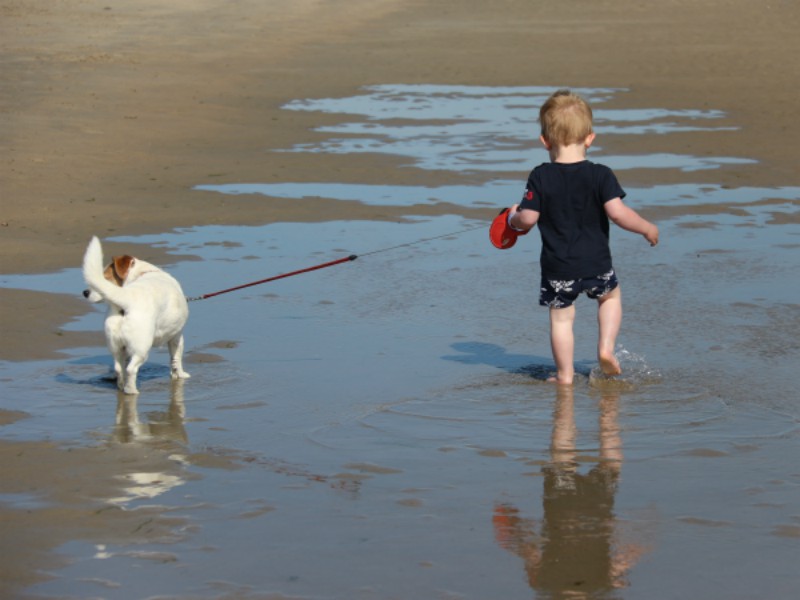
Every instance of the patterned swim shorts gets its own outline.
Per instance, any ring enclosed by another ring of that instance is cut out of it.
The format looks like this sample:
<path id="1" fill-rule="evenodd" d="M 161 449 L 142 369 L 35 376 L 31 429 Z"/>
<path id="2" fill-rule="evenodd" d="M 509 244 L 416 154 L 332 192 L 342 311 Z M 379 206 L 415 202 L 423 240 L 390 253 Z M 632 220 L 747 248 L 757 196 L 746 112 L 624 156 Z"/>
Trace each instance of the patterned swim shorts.
<path id="1" fill-rule="evenodd" d="M 620 284 L 615 272 L 612 268 L 609 272 L 595 277 L 572 280 L 549 280 L 543 276 L 541 280 L 541 289 L 539 301 L 540 306 L 546 306 L 552 308 L 565 308 L 571 306 L 580 294 L 585 293 L 590 299 L 598 299 L 613 290 Z"/>

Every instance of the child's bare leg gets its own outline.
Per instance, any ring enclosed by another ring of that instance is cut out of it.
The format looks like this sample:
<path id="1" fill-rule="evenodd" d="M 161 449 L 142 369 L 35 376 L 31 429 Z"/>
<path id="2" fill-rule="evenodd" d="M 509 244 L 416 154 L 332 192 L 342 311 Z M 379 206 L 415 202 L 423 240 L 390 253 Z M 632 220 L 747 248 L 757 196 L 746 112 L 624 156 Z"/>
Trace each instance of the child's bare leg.
<path id="1" fill-rule="evenodd" d="M 573 325 L 575 317 L 575 307 L 574 305 L 564 308 L 550 308 L 551 342 L 552 353 L 556 364 L 557 374 L 553 381 L 560 384 L 572 384 L 574 376 L 574 342 Z"/>
<path id="2" fill-rule="evenodd" d="M 605 375 L 621 375 L 621 368 L 614 352 L 617 336 L 620 329 L 622 316 L 621 291 L 619 286 L 598 299 L 598 316 L 599 332 L 597 353 L 601 369 Z"/>

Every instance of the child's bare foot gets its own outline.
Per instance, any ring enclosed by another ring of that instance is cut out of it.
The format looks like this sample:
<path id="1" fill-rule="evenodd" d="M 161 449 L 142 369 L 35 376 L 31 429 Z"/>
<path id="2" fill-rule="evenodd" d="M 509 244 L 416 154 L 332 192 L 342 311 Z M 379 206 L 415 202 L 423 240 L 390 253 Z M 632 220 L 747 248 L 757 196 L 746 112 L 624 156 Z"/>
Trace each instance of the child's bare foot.
<path id="1" fill-rule="evenodd" d="M 606 376 L 613 376 L 619 375 L 622 373 L 620 365 L 613 352 L 605 351 L 600 353 L 598 357 L 601 369 Z"/>
<path id="2" fill-rule="evenodd" d="M 549 383 L 554 383 L 560 385 L 572 385 L 573 381 L 572 377 L 568 378 L 569 379 L 557 376 L 548 377 L 546 381 Z"/>

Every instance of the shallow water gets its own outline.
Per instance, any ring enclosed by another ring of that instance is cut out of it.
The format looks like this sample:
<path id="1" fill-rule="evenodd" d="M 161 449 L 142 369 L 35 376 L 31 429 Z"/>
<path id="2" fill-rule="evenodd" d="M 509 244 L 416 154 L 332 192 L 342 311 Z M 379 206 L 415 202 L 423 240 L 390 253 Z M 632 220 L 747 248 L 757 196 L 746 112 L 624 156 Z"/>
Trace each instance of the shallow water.
<path id="1" fill-rule="evenodd" d="M 346 98 L 293 101 L 284 107 L 289 110 L 358 115 L 359 121 L 318 128 L 317 131 L 340 136 L 315 145 L 298 145 L 291 151 L 340 154 L 381 153 L 407 157 L 416 168 L 464 171 L 524 171 L 530 168 L 532 157 L 540 155 L 539 162 L 546 160 L 546 154 L 538 148 L 536 120 L 539 108 L 552 92 L 552 88 L 537 87 L 493 88 L 457 86 L 407 85 L 381 85 L 365 88 L 364 93 Z M 625 90 L 601 89 L 578 89 L 592 105 L 596 130 L 600 136 L 607 134 L 635 135 L 686 132 L 720 131 L 732 128 L 708 123 L 725 116 L 721 111 L 648 108 L 625 110 L 606 110 L 602 104 Z M 755 161 L 725 157 L 703 157 L 663 154 L 605 157 L 604 162 L 614 169 L 647 168 L 694 170 L 716 168 L 723 164 L 738 164 Z"/>
<path id="2" fill-rule="evenodd" d="M 277 223 L 261 227 L 209 227 L 117 240 L 158 245 L 203 259 L 166 265 L 192 297 L 355 254 L 355 261 L 191 304 L 187 341 L 189 380 L 180 386 L 169 383 L 164 352 L 154 352 L 142 373 L 138 402 L 119 397 L 106 376 L 111 362 L 104 348 L 76 348 L 67 360 L 0 364 L 3 406 L 33 415 L 3 429 L 5 440 L 50 439 L 72 445 L 125 446 L 143 455 L 164 454 L 171 469 L 128 474 L 123 492 L 105 501 L 133 512 L 156 504 L 182 520 L 167 540 L 149 544 L 71 542 L 58 549 L 71 563 L 27 591 L 45 597 L 99 597 L 518 598 L 605 597 L 612 598 L 790 597 L 798 582 L 795 569 L 800 526 L 796 383 L 800 233 L 793 222 L 800 188 L 726 190 L 717 185 L 656 186 L 627 190 L 631 207 L 685 206 L 685 211 L 660 220 L 662 243 L 652 250 L 638 237 L 614 229 L 613 250 L 625 292 L 625 316 L 619 351 L 626 376 L 617 382 L 595 375 L 593 305 L 579 302 L 576 357 L 580 376 L 570 395 L 542 381 L 552 370 L 545 311 L 536 306 L 538 238 L 529 235 L 508 252 L 492 249 L 481 223 L 446 214 L 394 224 L 339 220 L 315 224 Z M 288 109 L 343 111 L 355 120 L 345 131 L 398 148 L 381 119 L 444 120 L 440 133 L 399 130 L 423 150 L 411 155 L 416 166 L 507 164 L 488 147 L 472 158 L 473 137 L 513 139 L 512 132 L 541 100 L 533 90 L 384 85 L 351 99 L 297 101 Z M 334 216 L 338 199 L 404 205 L 417 199 L 503 206 L 516 200 L 528 170 L 520 167 L 520 181 L 493 180 L 475 188 L 421 188 L 298 184 L 217 186 L 220 193 L 328 198 Z M 717 111 L 606 113 L 597 109 L 602 126 L 669 133 L 669 122 L 712 136 Z M 2 277 L 2 286 L 50 291 L 83 288 L 78 266 L 63 273 Z M 4 494 L 0 503 L 34 509 L 42 499 L 28 494 Z M 69 328 L 102 329 L 102 312 L 93 310 Z M 463 145 L 447 136 L 452 123 L 464 120 Z M 509 128 L 490 127 L 506 109 L 516 103 L 523 110 L 503 116 Z M 621 90 L 585 90 L 596 104 Z M 291 151 L 330 151 L 339 141 L 335 130 L 328 145 Z M 696 215 L 696 206 L 719 207 Z M 450 142 L 458 160 L 443 152 Z"/>

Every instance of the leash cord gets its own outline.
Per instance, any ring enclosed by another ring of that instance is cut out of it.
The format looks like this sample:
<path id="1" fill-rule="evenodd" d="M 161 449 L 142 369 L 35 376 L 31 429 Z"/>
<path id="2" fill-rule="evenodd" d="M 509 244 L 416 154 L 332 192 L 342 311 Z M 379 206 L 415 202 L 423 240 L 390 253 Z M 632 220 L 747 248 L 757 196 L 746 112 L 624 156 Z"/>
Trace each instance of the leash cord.
<path id="1" fill-rule="evenodd" d="M 469 232 L 478 229 L 482 229 L 486 227 L 484 223 L 476 226 L 470 227 L 459 231 L 447 233 L 427 238 L 423 238 L 415 241 L 376 250 L 360 254 L 361 257 L 368 256 L 401 248 L 409 247 L 418 244 L 430 241 L 454 236 Z"/>
<path id="2" fill-rule="evenodd" d="M 226 293 L 269 282 L 288 277 L 320 269 L 336 265 L 341 263 L 355 260 L 359 256 L 355 255 L 350 256 L 318 265 L 260 280 L 230 288 L 216 292 L 203 295 L 197 297 L 187 298 L 187 301 L 191 301 L 202 300 Z"/>
<path id="3" fill-rule="evenodd" d="M 371 251 L 360 255 L 352 255 L 325 263 L 256 281 L 237 286 L 211 293 L 198 296 L 185 298 L 189 302 L 203 300 L 223 294 L 262 284 L 289 277 L 313 271 L 356 260 L 360 256 L 368 256 L 401 248 L 409 247 L 418 244 L 430 241 L 458 235 L 485 227 L 484 224 L 457 231 L 439 235 L 389 247 Z"/>

